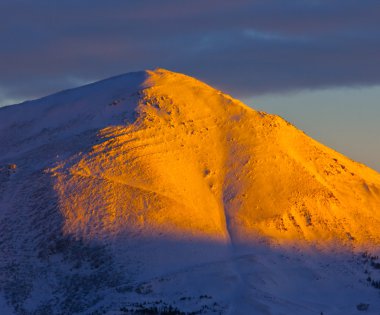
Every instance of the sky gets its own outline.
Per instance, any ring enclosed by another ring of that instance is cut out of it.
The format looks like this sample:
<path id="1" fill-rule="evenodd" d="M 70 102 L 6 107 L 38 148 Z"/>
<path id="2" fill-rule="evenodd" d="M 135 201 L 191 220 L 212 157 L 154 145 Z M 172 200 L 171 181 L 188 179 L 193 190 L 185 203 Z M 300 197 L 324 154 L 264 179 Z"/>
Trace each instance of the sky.
<path id="1" fill-rule="evenodd" d="M 279 114 L 321 142 L 380 171 L 380 4 L 379 0 L 264 0 L 258 1 L 232 0 L 117 0 L 44 0 L 1 0 L 0 8 L 0 106 L 40 97 L 61 90 L 78 86 L 122 73 L 160 67 L 194 76 L 244 101 L 252 107 Z"/>

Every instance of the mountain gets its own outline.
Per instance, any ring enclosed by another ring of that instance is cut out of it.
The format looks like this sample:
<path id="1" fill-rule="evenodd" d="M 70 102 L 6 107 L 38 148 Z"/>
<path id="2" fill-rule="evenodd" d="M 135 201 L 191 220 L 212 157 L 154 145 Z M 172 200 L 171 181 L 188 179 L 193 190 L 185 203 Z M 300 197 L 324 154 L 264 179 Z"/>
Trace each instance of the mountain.
<path id="1" fill-rule="evenodd" d="M 41 99 L 0 108 L 0 309 L 15 314 L 150 314 L 155 312 L 165 314 L 321 314 L 354 314 L 365 310 L 370 313 L 380 309 L 377 289 L 380 285 L 378 254 L 380 239 L 380 174 L 361 164 L 357 163 L 317 142 L 280 117 L 251 109 L 239 101 L 191 77 L 161 69 L 123 75 L 75 89 L 64 91 Z"/>

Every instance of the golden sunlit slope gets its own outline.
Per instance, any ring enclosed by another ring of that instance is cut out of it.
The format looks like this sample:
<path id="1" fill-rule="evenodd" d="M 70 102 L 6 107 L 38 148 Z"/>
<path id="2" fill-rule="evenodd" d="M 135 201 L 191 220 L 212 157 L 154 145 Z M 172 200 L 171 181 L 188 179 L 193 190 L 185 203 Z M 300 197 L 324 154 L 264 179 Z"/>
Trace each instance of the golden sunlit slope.
<path id="1" fill-rule="evenodd" d="M 59 198 L 59 208 L 63 215 L 65 233 L 91 239 L 124 235 L 154 237 L 159 235 L 212 240 L 223 242 L 243 242 L 259 236 L 269 237 L 279 241 L 313 241 L 320 242 L 338 239 L 344 243 L 365 244 L 380 242 L 380 175 L 367 167 L 357 163 L 315 141 L 278 116 L 256 111 L 199 81 L 184 75 L 159 69 L 148 72 L 144 84 L 135 90 L 133 103 L 127 105 L 136 111 L 135 121 L 120 125 L 111 125 L 100 130 L 97 143 L 88 152 L 80 152 L 49 170 L 55 180 L 54 188 Z M 113 106 L 122 106 L 116 100 Z"/>

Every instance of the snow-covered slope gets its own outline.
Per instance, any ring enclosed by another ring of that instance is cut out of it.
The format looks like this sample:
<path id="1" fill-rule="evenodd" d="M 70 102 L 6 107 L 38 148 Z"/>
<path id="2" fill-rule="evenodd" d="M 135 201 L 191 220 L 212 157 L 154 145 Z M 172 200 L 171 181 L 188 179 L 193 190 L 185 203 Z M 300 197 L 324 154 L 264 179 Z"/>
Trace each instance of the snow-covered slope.
<path id="1" fill-rule="evenodd" d="M 181 74 L 159 69 L 124 75 L 29 102 L 0 109 L 0 306 L 19 314 L 93 314 L 97 313 L 122 314 L 157 308 L 185 312 L 239 314 L 353 314 L 368 306 L 367 314 L 380 310 L 377 286 L 380 286 L 376 253 L 380 239 L 380 175 L 313 140 L 280 117 L 256 111 L 199 81 Z"/>

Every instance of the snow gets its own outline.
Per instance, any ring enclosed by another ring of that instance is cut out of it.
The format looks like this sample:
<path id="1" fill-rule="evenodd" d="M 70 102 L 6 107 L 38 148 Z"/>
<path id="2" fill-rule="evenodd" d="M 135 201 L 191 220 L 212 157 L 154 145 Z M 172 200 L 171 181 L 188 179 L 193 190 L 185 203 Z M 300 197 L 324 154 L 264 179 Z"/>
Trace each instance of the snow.
<path id="1" fill-rule="evenodd" d="M 377 268 L 380 236 L 379 224 L 380 175 L 315 141 L 279 117 L 252 110 L 240 102 L 192 78 L 161 69 L 123 75 L 33 101 L 0 109 L 0 313 L 27 314 L 126 314 L 127 310 L 170 309 L 207 314 L 375 314 L 380 310 L 379 290 L 375 287 L 380 275 Z"/>
<path id="2" fill-rule="evenodd" d="M 8 305 L 6 301 L 2 295 L 0 295 L 0 313 L 3 315 L 13 315 L 14 313 L 13 309 Z"/>

